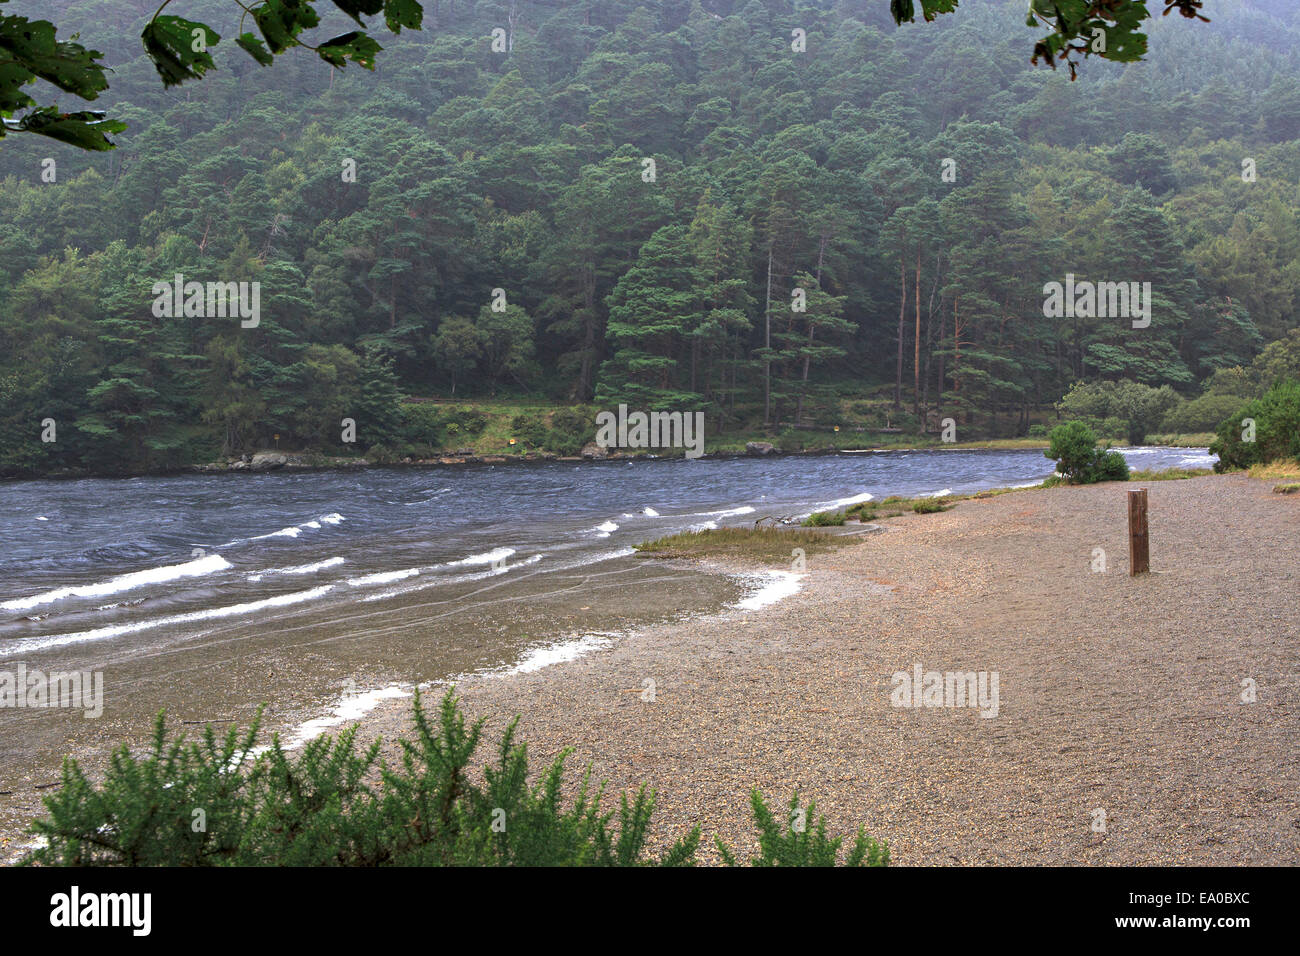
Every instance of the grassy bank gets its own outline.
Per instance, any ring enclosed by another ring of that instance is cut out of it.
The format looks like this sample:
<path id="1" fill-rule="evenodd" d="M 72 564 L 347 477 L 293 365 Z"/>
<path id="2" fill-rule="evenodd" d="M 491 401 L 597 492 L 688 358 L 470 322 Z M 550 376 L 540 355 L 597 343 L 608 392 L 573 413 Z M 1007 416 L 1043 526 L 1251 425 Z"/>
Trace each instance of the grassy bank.
<path id="1" fill-rule="evenodd" d="M 761 526 L 757 527 L 743 526 L 683 532 L 636 545 L 636 550 L 640 556 L 658 558 L 731 558 L 767 564 L 790 564 L 792 549 L 799 548 L 809 555 L 838 548 L 857 539 L 852 536 L 800 528 Z"/>
<path id="2" fill-rule="evenodd" d="M 833 549 L 858 540 L 857 535 L 818 530 L 942 512 L 952 509 L 959 501 L 991 498 L 1015 492 L 1063 486 L 1064 482 L 1050 480 L 1024 488 L 994 488 L 966 494 L 913 498 L 898 496 L 858 503 L 843 510 L 816 512 L 808 516 L 799 527 L 766 525 L 729 527 L 679 533 L 637 545 L 636 550 L 641 556 L 663 558 L 737 558 L 769 564 L 788 564 L 793 548 L 801 548 L 807 554 Z M 1282 462 L 1251 469 L 1251 477 L 1286 482 L 1273 489 L 1282 493 L 1300 492 L 1300 464 Z M 1172 469 L 1131 471 L 1128 481 L 1148 483 L 1158 481 L 1180 480 L 1215 475 L 1213 469 Z"/>
<path id="3" fill-rule="evenodd" d="M 462 403 L 440 402 L 408 403 L 406 417 L 416 425 L 406 433 L 407 445 L 397 444 L 390 450 L 399 458 L 406 456 L 452 455 L 468 448 L 478 457 L 530 453 L 572 456 L 595 435 L 594 424 L 577 428 L 575 419 L 585 416 L 592 421 L 597 410 L 589 406 L 558 405 L 524 401 L 495 399 Z M 841 423 L 810 428 L 748 426 L 706 435 L 703 452 L 708 455 L 742 455 L 750 442 L 766 442 L 782 453 L 811 453 L 850 450 L 986 449 L 995 450 L 1035 449 L 1048 447 L 1045 434 L 1017 437 L 978 437 L 966 441 L 944 442 L 938 433 L 922 433 L 914 425 L 900 432 L 888 426 L 891 406 L 887 403 L 845 402 Z M 1152 435 L 1147 443 L 1189 447 L 1206 447 L 1214 436 L 1208 434 Z M 682 449 L 650 449 L 655 454 L 667 457 L 683 455 Z M 421 429 L 421 421 L 431 422 Z M 1041 423 L 1034 430 L 1043 431 Z"/>

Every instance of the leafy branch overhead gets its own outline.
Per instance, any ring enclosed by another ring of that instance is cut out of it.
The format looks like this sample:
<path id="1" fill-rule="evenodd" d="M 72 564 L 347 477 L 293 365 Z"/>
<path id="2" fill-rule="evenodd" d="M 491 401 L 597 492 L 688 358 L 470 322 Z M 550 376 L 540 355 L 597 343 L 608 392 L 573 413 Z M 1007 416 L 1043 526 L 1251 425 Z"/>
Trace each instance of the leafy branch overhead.
<path id="1" fill-rule="evenodd" d="M 40 79 L 84 100 L 92 100 L 109 87 L 101 53 L 71 41 L 58 41 L 54 23 L 3 14 L 0 27 L 0 138 L 10 132 L 34 132 L 89 150 L 113 149 L 109 134 L 124 131 L 126 125 L 100 111 L 60 112 L 55 105 L 40 105 L 22 89 Z M 242 8 L 241 29 L 234 44 L 265 67 L 292 47 L 305 47 L 335 68 L 344 68 L 349 60 L 372 71 L 382 46 L 368 33 L 366 18 L 382 15 L 384 27 L 393 34 L 421 28 L 424 10 L 419 0 L 331 0 L 361 28 L 310 44 L 301 35 L 321 24 L 314 0 L 265 0 Z M 1032 60 L 1055 67 L 1058 60 L 1066 61 L 1073 79 L 1076 71 L 1075 57 L 1095 56 L 1119 62 L 1140 61 L 1147 50 L 1147 36 L 1137 30 L 1152 15 L 1141 0 L 1029 0 L 1028 25 L 1051 30 L 1035 44 Z M 163 12 L 174 0 L 165 0 L 140 34 L 144 48 L 167 88 L 199 78 L 217 66 L 210 51 L 222 38 L 207 25 Z M 918 13 L 927 21 L 956 10 L 960 0 L 889 0 L 891 15 L 897 24 L 914 21 Z M 1207 20 L 1200 12 L 1204 0 L 1156 0 L 1165 3 L 1164 14 L 1175 11 L 1188 18 Z M 243 29 L 250 17 L 257 31 Z"/>

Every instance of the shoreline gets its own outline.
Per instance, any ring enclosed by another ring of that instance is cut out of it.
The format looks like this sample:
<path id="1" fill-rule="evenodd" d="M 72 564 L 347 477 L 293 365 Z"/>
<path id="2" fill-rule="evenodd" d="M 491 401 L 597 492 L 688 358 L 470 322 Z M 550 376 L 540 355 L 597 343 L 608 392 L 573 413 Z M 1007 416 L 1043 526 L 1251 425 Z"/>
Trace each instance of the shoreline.
<path id="1" fill-rule="evenodd" d="M 249 461 L 187 465 L 159 471 L 110 473 L 86 472 L 52 474 L 0 476 L 0 483 L 33 481 L 126 480 L 137 478 L 165 478 L 195 475 L 247 475 L 328 473 L 385 469 L 399 470 L 468 469 L 506 465 L 519 466 L 558 462 L 577 464 L 686 460 L 684 455 L 614 452 L 602 455 L 561 456 L 549 453 L 510 455 L 449 455 L 431 459 L 371 462 L 364 458 L 348 459 L 330 459 L 324 464 L 306 461 L 303 454 L 261 451 L 244 457 Z M 767 452 L 723 451 L 707 452 L 692 460 L 718 460 L 771 459 L 793 457 L 820 457 L 848 454 L 884 454 L 898 452 L 1047 450 L 1047 441 L 1020 439 L 993 439 L 963 443 L 793 450 L 774 448 Z M 1206 447 L 1202 445 L 1164 445 L 1132 446 L 1115 443 L 1114 448 L 1143 447 L 1177 449 Z"/>
<path id="2" fill-rule="evenodd" d="M 463 469 L 504 464 L 519 465 L 558 462 L 579 464 L 586 463 L 685 460 L 685 454 L 665 454 L 612 452 L 602 455 L 585 454 L 569 457 L 547 452 L 521 454 L 445 455 L 437 458 L 374 462 L 364 458 L 328 458 L 325 463 L 308 462 L 305 454 L 263 450 L 242 457 L 248 460 L 185 465 L 157 471 L 112 473 L 94 472 L 0 476 L 0 482 L 35 481 L 71 481 L 91 479 L 121 479 L 233 474 L 261 475 L 279 472 L 296 474 L 357 471 L 377 469 L 416 470 L 447 468 Z M 943 445 L 892 446 L 860 448 L 822 448 L 806 450 L 783 450 L 776 448 L 768 452 L 723 451 L 707 452 L 691 460 L 728 460 L 758 458 L 811 457 L 845 454 L 956 450 L 1031 450 L 1048 448 L 1047 442 L 1026 444 L 1024 439 L 1006 439 Z"/>
<path id="3" fill-rule="evenodd" d="M 1289 600 L 1292 569 L 1300 565 L 1300 515 L 1294 498 L 1272 494 L 1270 482 L 1239 475 L 1215 475 L 1153 484 L 1153 576 L 1135 581 L 1126 576 L 1121 483 L 1019 489 L 1019 493 L 965 498 L 951 512 L 903 518 L 828 553 L 811 556 L 794 592 L 746 610 L 746 598 L 684 618 L 606 632 L 574 654 L 535 655 L 574 642 L 575 634 L 532 645 L 514 663 L 422 683 L 426 706 L 453 684 L 469 715 L 487 717 L 487 733 L 474 765 L 489 761 L 492 738 L 515 713 L 538 770 L 565 748 L 573 748 L 566 788 L 589 761 L 614 794 L 646 783 L 660 791 L 659 831 L 668 840 L 699 823 L 744 853 L 752 847 L 747 788 L 758 785 L 770 803 L 788 801 L 792 788 L 816 800 L 833 832 L 851 834 L 861 824 L 874 836 L 890 840 L 896 863 L 1225 862 L 1189 846 L 1170 856 L 1149 841 L 1115 856 L 1072 828 L 1048 850 L 985 845 L 971 857 L 941 834 L 909 835 L 935 811 L 917 815 L 917 762 L 948 760 L 957 753 L 932 734 L 937 728 L 967 749 L 960 778 L 981 787 L 1018 771 L 1024 761 L 998 765 L 997 748 L 1021 733 L 1023 716 L 1004 703 L 1005 722 L 890 710 L 887 675 L 917 659 L 930 665 L 1002 670 L 1004 694 L 1038 668 L 1079 667 L 1078 628 L 1099 641 L 1127 637 L 1118 652 L 1141 652 L 1151 608 L 1132 605 L 1146 580 L 1175 598 L 1156 614 L 1154 624 L 1175 645 L 1165 661 L 1176 668 L 1206 657 L 1200 643 L 1218 621 L 1233 644 L 1237 612 L 1206 615 L 1224 595 L 1249 604 L 1277 633 L 1253 632 L 1255 641 L 1281 640 L 1292 660 L 1300 631 L 1300 614 Z M 329 734 L 358 723 L 360 744 L 382 736 L 384 759 L 395 759 L 394 740 L 408 731 L 411 698 L 391 684 L 361 690 L 375 706 L 343 713 L 349 699 L 324 699 L 274 728 L 288 742 L 311 724 Z M 673 558 L 667 563 L 733 579 L 791 575 L 748 560 Z M 1238 669 L 1290 696 L 1270 707 L 1269 741 L 1295 739 L 1295 718 L 1276 734 L 1276 707 L 1292 712 L 1297 689 L 1282 672 Z M 1227 550 L 1238 563 L 1257 549 L 1277 559 L 1266 570 L 1283 584 L 1218 572 L 1214 562 Z M 1172 717 L 1146 755 L 1192 754 L 1216 741 L 1188 742 Z M 874 670 L 856 659 L 880 636 L 915 649 Z M 1062 754 L 1085 753 L 1102 761 L 1092 771 L 1110 773 L 1105 740 L 1042 754 L 1043 767 L 1060 769 Z M 1078 544 L 1074 571 L 1062 579 L 1058 550 L 1062 531 L 1079 536 L 1079 524 L 1092 526 Z M 1026 616 L 1039 627 L 1024 634 L 1038 657 L 1029 663 L 1005 658 Z M 1093 547 L 1100 542 L 1117 566 L 1104 576 L 1086 573 Z M 1050 737 L 1070 736 L 1085 713 L 1055 714 Z M 1289 752 L 1272 764 L 1295 794 L 1300 778 Z M 646 677 L 656 681 L 663 715 L 637 696 Z M 1240 539 L 1236 548 L 1204 538 L 1204 521 Z M 1034 811 L 1054 784 L 1035 764 Z M 1058 618 L 1056 604 L 1075 589 L 1090 597 Z M 891 804 L 878 772 L 910 796 L 902 805 Z M 76 754 L 89 769 L 101 769 L 106 748 Z M 1204 554 L 1170 569 L 1166 555 L 1188 549 Z M 1210 731 L 1233 715 L 1221 712 L 1192 722 Z M 1276 847 L 1250 862 L 1296 862 Z M 990 771 L 967 768 L 971 754 L 996 762 Z M 9 851 L 25 842 L 6 817 Z M 1043 730 L 1031 726 L 1026 747 L 1042 743 Z M 845 697 L 844 676 L 855 676 L 857 692 Z M 1104 660 L 1127 666 L 1113 645 Z M 1077 686 L 1079 678 L 1067 672 L 1054 680 Z M 831 732 L 836 745 L 827 750 L 821 732 Z M 717 863 L 707 842 L 701 860 Z M 906 723 L 929 720 L 930 733 Z M 981 818 L 981 829 L 1007 817 Z M 973 629 L 977 643 L 958 639 Z"/>
<path id="4" fill-rule="evenodd" d="M 580 657 L 524 673 L 467 676 L 454 686 L 468 715 L 488 721 L 475 766 L 488 762 L 493 738 L 516 713 L 536 770 L 570 747 L 566 791 L 588 763 L 614 796 L 645 783 L 658 790 L 657 831 L 668 841 L 698 823 L 705 829 L 702 862 L 716 862 L 709 841 L 715 833 L 746 854 L 755 846 L 747 809 L 750 785 L 771 801 L 813 797 L 833 833 L 866 832 L 889 841 L 895 864 L 1295 864 L 1300 857 L 1292 823 L 1300 814 L 1300 769 L 1293 753 L 1300 690 L 1289 672 L 1300 641 L 1300 612 L 1291 597 L 1300 556 L 1300 509 L 1260 481 L 1240 476 L 1210 476 L 1152 485 L 1154 575 L 1127 576 L 1122 500 L 1114 485 L 1070 486 L 965 501 L 955 510 L 902 523 L 809 561 L 801 591 L 771 605 L 638 629 Z M 973 712 L 891 708 L 890 675 L 913 665 L 1001 671 L 1002 705 L 997 720 Z M 408 731 L 410 700 L 382 702 L 360 722 L 359 743 L 382 738 L 384 759 L 396 757 L 394 739 Z M 1248 707 L 1236 700 L 1243 674 L 1258 682 L 1260 699 Z M 1094 545 L 1114 556 L 1108 574 L 1089 572 Z M 656 701 L 646 703 L 639 692 L 647 678 L 656 682 Z M 1110 821 L 1104 834 L 1089 825 L 1100 806 Z M 1204 535 L 1205 522 L 1224 531 L 1217 540 Z M 1276 559 L 1260 569 L 1259 552 Z"/>

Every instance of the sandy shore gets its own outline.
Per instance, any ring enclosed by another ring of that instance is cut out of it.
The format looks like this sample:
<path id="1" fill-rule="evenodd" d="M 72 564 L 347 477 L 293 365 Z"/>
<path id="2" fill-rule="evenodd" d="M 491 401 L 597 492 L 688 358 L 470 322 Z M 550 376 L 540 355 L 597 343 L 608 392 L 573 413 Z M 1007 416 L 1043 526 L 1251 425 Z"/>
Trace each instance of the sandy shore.
<path id="1" fill-rule="evenodd" d="M 1294 864 L 1300 861 L 1300 692 L 1297 679 L 1300 619 L 1300 503 L 1243 476 L 1150 483 L 1152 575 L 1128 577 L 1124 485 L 1034 490 L 964 503 L 949 513 L 901 520 L 886 532 L 809 561 L 803 591 L 771 607 L 642 630 L 582 659 L 511 677 L 471 677 L 457 688 L 469 713 L 488 717 L 488 742 L 515 712 L 537 768 L 571 746 L 571 768 L 590 762 L 614 792 L 647 781 L 659 791 L 656 831 L 671 837 L 696 822 L 741 849 L 753 847 L 747 795 L 752 785 L 782 803 L 795 788 L 815 800 L 834 831 L 851 833 L 859 824 L 890 842 L 895 864 Z M 892 707 L 893 675 L 918 663 L 926 670 L 998 672 L 1000 708 L 992 719 L 968 708 Z M 390 701 L 365 719 L 363 737 L 405 732 L 409 701 Z M 1092 571 L 1096 547 L 1105 550 L 1107 573 Z M 1257 701 L 1242 703 L 1245 679 L 1257 685 Z M 655 681 L 655 701 L 642 700 L 646 679 Z"/>

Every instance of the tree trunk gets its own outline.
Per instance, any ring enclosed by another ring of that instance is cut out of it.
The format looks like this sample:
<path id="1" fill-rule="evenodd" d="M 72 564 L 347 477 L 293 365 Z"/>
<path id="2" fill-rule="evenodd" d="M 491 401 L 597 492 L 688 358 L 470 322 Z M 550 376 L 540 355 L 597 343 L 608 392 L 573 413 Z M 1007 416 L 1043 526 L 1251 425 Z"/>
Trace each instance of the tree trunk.
<path id="1" fill-rule="evenodd" d="M 920 417 L 920 345 L 921 317 L 920 292 L 921 251 L 918 243 L 915 276 L 914 294 L 915 304 L 914 364 L 914 414 Z"/>
<path id="2" fill-rule="evenodd" d="M 766 298 L 765 307 L 765 348 L 771 350 L 771 290 L 773 251 L 771 243 L 769 243 L 769 253 L 767 267 Z M 765 400 L 765 410 L 764 423 L 766 429 L 770 424 L 771 403 L 770 384 L 771 362 L 769 354 L 765 356 L 764 378 Z"/>
<path id="3" fill-rule="evenodd" d="M 901 409 L 901 385 L 903 365 L 904 339 L 904 329 L 907 287 L 906 286 L 905 262 L 903 257 L 900 253 L 900 309 L 898 325 L 898 335 L 896 381 L 894 404 L 895 409 Z"/>

